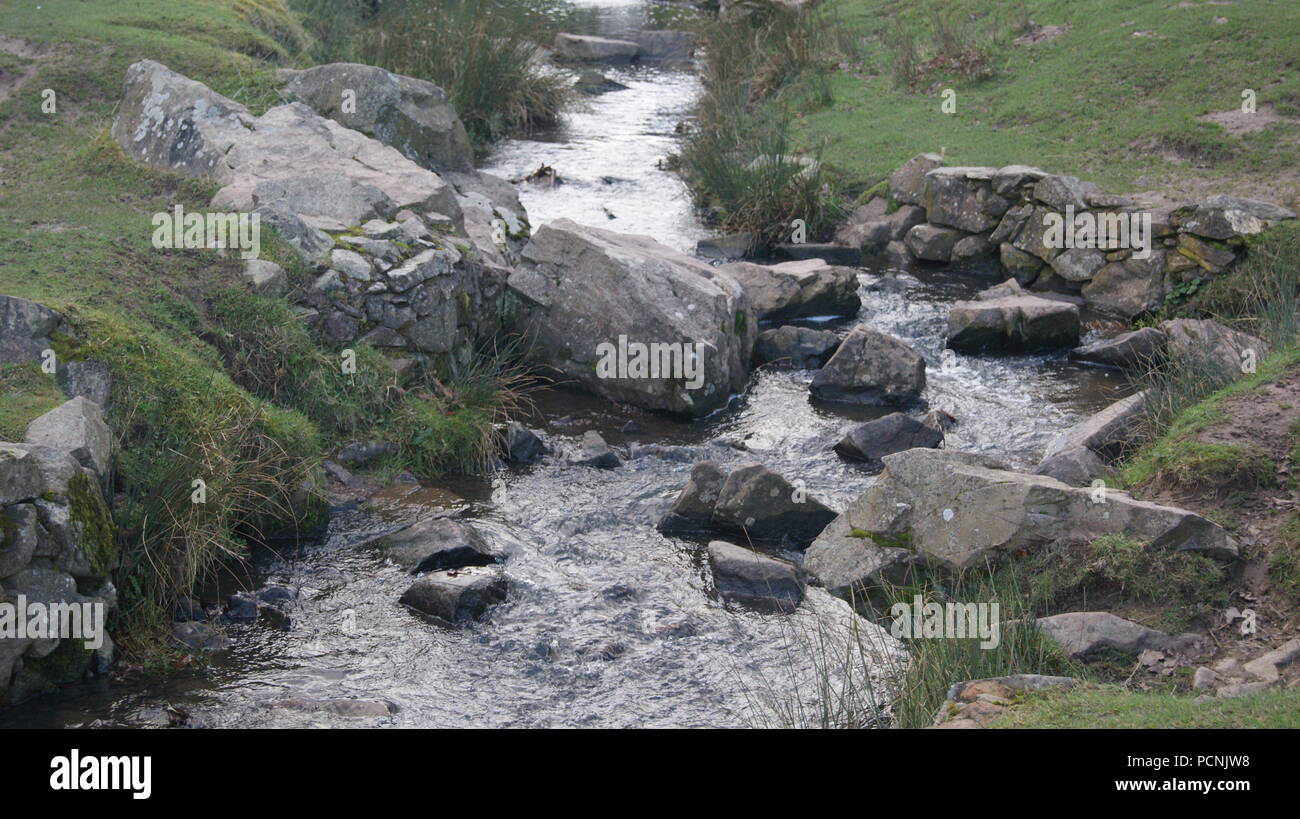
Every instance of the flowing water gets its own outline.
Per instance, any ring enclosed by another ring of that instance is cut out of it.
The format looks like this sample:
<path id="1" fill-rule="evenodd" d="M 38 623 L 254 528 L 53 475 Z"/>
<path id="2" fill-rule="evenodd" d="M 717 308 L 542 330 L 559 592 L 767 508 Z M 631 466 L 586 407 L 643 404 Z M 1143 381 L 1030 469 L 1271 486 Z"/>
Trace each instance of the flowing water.
<path id="1" fill-rule="evenodd" d="M 0 725 L 165 725 L 167 708 L 179 709 L 200 726 L 723 726 L 773 723 L 772 703 L 806 702 L 826 679 L 855 675 L 850 683 L 866 690 L 866 671 L 840 668 L 825 640 L 839 640 L 852 623 L 874 639 L 875 631 L 817 588 L 792 617 L 730 610 L 714 600 L 701 543 L 661 537 L 653 525 L 672 502 L 695 460 L 710 458 L 725 466 L 759 460 L 839 510 L 874 479 L 829 451 L 850 423 L 884 413 L 819 405 L 809 399 L 810 371 L 758 371 L 731 407 L 696 423 L 669 419 L 571 393 L 543 392 L 536 423 L 561 450 L 592 428 L 632 455 L 618 470 L 599 470 L 567 465 L 562 457 L 477 479 L 385 493 L 385 500 L 339 508 L 326 538 L 291 554 L 260 553 L 249 586 L 281 585 L 294 594 L 289 627 L 230 626 L 233 647 L 206 666 L 160 680 L 86 686 L 37 701 L 0 718 Z M 658 164 L 674 147 L 674 126 L 686 116 L 697 84 L 690 71 L 631 66 L 604 71 L 630 88 L 601 96 L 552 134 L 504 143 L 489 160 L 486 169 L 511 178 L 548 163 L 567 181 L 552 189 L 523 187 L 521 193 L 534 226 L 561 217 L 624 232 L 644 233 L 685 251 L 706 233 L 693 218 L 686 190 Z M 859 321 L 907 340 L 928 359 L 928 404 L 960 419 L 946 446 L 995 453 L 1022 467 L 1034 463 L 1054 434 L 1126 393 L 1121 378 L 1067 363 L 1061 355 L 970 357 L 942 349 L 947 305 L 989 284 L 940 272 L 862 271 L 862 312 L 855 318 L 811 322 L 841 332 Z M 436 508 L 472 519 L 504 557 L 512 592 L 485 622 L 454 632 L 421 622 L 396 603 L 411 577 L 361 545 L 370 537 Z M 633 0 L 573 2 L 587 31 L 612 36 L 641 27 L 664 6 Z M 397 706 L 393 714 L 360 718 L 282 706 L 283 700 L 377 699 Z M 881 641 L 870 672 L 875 683 L 892 662 L 888 641 Z"/>

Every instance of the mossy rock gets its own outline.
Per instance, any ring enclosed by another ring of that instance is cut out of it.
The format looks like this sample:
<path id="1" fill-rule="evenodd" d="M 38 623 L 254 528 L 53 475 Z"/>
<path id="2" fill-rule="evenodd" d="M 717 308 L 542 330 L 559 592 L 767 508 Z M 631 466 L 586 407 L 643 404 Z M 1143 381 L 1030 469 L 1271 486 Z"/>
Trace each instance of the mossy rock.
<path id="1" fill-rule="evenodd" d="M 79 682 L 90 667 L 93 657 L 93 651 L 86 648 L 83 639 L 63 639 L 54 651 L 42 658 L 29 658 L 25 660 L 24 670 L 38 675 L 50 684 L 65 684 Z"/>
<path id="2" fill-rule="evenodd" d="M 95 578 L 106 578 L 115 567 L 117 553 L 116 544 L 116 531 L 108 508 L 96 483 L 84 472 L 80 472 L 69 480 L 67 490 L 70 519 L 79 531 L 81 549 Z"/>

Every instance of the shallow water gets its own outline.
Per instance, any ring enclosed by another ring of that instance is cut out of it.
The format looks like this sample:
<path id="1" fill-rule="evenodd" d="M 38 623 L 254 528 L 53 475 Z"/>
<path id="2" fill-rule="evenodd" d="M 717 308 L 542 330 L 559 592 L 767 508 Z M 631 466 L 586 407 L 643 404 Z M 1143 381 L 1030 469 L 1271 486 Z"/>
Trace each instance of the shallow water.
<path id="1" fill-rule="evenodd" d="M 653 526 L 673 500 L 695 460 L 708 457 L 725 466 L 759 460 L 838 510 L 872 483 L 872 477 L 829 451 L 851 423 L 885 412 L 815 404 L 807 396 L 811 371 L 758 371 L 730 408 L 697 422 L 678 421 L 555 389 L 538 395 L 539 425 L 562 448 L 593 428 L 635 455 L 617 470 L 582 469 L 554 457 L 528 468 L 426 488 L 400 502 L 339 511 L 325 540 L 289 555 L 260 554 L 254 583 L 284 585 L 296 594 L 287 631 L 262 625 L 230 627 L 235 646 L 208 666 L 158 681 L 81 687 L 0 717 L 0 725 L 151 725 L 165 723 L 165 707 L 180 708 L 199 726 L 722 726 L 804 722 L 774 715 L 772 705 L 812 699 L 823 680 L 847 675 L 862 689 L 890 668 L 889 646 L 842 604 L 814 588 L 796 616 L 769 616 L 728 609 L 713 599 L 700 543 L 661 537 Z M 1019 466 L 1035 462 L 1053 435 L 1125 393 L 1127 386 L 1115 375 L 1070 364 L 1060 355 L 969 357 L 942 350 L 947 304 L 989 284 L 942 273 L 862 272 L 863 308 L 857 317 L 813 323 L 843 332 L 858 321 L 905 339 L 928 359 L 928 403 L 959 418 L 946 446 L 1000 454 Z M 656 165 L 673 147 L 673 127 L 688 110 L 697 82 L 688 72 L 626 66 L 605 72 L 631 89 L 604 95 L 545 138 L 509 141 L 488 159 L 487 169 L 511 177 L 550 163 L 568 182 L 550 190 L 522 188 L 533 226 L 561 217 L 625 232 L 645 233 L 683 250 L 703 236 L 681 182 Z M 472 518 L 504 557 L 511 597 L 483 623 L 453 632 L 419 621 L 396 602 L 411 578 L 358 542 L 434 507 Z M 646 2 L 580 2 L 589 31 L 614 34 L 642 24 Z M 281 700 L 379 699 L 396 705 L 394 715 L 352 718 L 280 707 Z M 846 673 L 821 640 L 840 640 L 853 622 L 882 654 Z M 636 450 L 652 443 L 676 448 L 645 455 Z"/>

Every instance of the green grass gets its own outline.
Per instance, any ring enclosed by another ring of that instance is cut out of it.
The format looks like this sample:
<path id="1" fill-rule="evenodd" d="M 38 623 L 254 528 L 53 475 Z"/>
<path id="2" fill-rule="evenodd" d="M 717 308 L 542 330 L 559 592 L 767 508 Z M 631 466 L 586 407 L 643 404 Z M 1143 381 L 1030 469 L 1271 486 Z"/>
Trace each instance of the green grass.
<path id="1" fill-rule="evenodd" d="M 1272 545 L 1272 549 L 1268 563 L 1268 578 L 1273 587 L 1294 599 L 1300 601 L 1300 514 L 1293 512 L 1288 517 L 1279 530 Z"/>
<path id="2" fill-rule="evenodd" d="M 848 183 L 867 188 L 918 152 L 945 150 L 945 162 L 954 165 L 1029 164 L 1095 181 L 1115 193 L 1149 189 L 1178 178 L 1247 179 L 1272 188 L 1277 174 L 1295 168 L 1300 150 L 1295 125 L 1276 124 L 1242 138 L 1230 136 L 1215 124 L 1196 120 L 1201 115 L 1240 108 L 1243 88 L 1256 90 L 1258 104 L 1271 103 L 1287 117 L 1300 114 L 1300 66 L 1294 61 L 1294 44 L 1300 36 L 1300 17 L 1290 0 L 1263 0 L 1226 7 L 1203 5 L 1183 9 L 1150 0 L 1030 0 L 1002 5 L 972 0 L 827 0 L 820 13 L 842 52 L 837 70 L 827 72 L 826 85 L 794 102 L 802 114 L 793 131 L 795 148 L 819 154 Z M 986 65 L 976 72 L 963 71 L 956 61 L 944 61 L 909 84 L 899 82 L 900 43 L 909 43 L 919 63 L 943 55 L 936 43 L 947 36 L 956 49 L 984 53 Z M 1071 30 L 1056 39 L 1030 46 L 1008 45 L 1027 17 L 1043 24 L 1068 24 Z M 941 113 L 941 92 L 948 87 L 956 91 L 956 113 Z M 1292 178 L 1276 199 L 1294 206 L 1299 189 Z M 936 20 L 955 32 L 936 36 Z M 1155 31 L 1159 38 L 1132 36 L 1143 30 Z M 1182 155 L 1186 162 L 1170 162 L 1163 154 Z M 1228 18 L 1227 24 L 1212 24 L 1215 15 Z"/>
<path id="3" fill-rule="evenodd" d="M 4 395 L 4 400 L 0 405 L 0 441 L 22 441 L 27 425 L 37 417 L 61 404 L 65 399 L 51 375 L 43 372 L 37 363 L 0 365 L 0 395 Z"/>
<path id="4" fill-rule="evenodd" d="M 990 724 L 994 728 L 1076 728 L 1083 727 L 1108 729 L 1227 728 L 1300 728 L 1300 688 L 1265 692 L 1240 698 L 1218 698 L 1197 705 L 1192 696 L 1160 693 L 1134 693 L 1111 687 L 1089 687 L 1067 691 L 1045 692 L 1026 696 Z"/>

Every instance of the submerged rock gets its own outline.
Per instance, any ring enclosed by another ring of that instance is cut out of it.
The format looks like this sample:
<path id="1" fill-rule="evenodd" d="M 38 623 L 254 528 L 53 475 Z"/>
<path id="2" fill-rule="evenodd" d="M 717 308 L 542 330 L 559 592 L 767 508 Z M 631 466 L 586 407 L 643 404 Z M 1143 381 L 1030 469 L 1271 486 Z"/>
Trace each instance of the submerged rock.
<path id="1" fill-rule="evenodd" d="M 936 448 L 944 441 L 942 432 L 903 413 L 897 412 L 853 427 L 834 448 L 837 453 L 847 458 L 864 461 L 873 466 L 883 466 L 880 459 L 885 455 L 917 447 Z"/>
<path id="2" fill-rule="evenodd" d="M 787 613 L 795 610 L 803 598 L 805 585 L 797 568 L 789 563 L 723 541 L 713 541 L 708 546 L 708 555 L 716 589 L 723 598 L 761 611 Z"/>
<path id="3" fill-rule="evenodd" d="M 498 566 L 484 566 L 434 572 L 418 578 L 399 599 L 402 604 L 447 624 L 457 625 L 481 619 L 492 606 L 505 601 L 508 591 L 508 581 Z"/>
<path id="4" fill-rule="evenodd" d="M 470 525 L 447 518 L 431 518 L 416 523 L 379 541 L 378 545 L 388 557 L 411 573 L 419 573 L 493 564 L 497 559 L 480 533 Z"/>
<path id="5" fill-rule="evenodd" d="M 876 405 L 907 404 L 919 400 L 926 383 L 924 358 L 905 343 L 892 337 L 860 325 L 852 330 L 832 357 L 813 379 L 810 389 L 814 396 L 823 400 Z"/>

